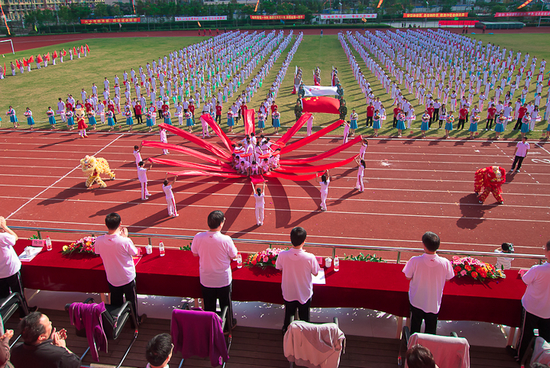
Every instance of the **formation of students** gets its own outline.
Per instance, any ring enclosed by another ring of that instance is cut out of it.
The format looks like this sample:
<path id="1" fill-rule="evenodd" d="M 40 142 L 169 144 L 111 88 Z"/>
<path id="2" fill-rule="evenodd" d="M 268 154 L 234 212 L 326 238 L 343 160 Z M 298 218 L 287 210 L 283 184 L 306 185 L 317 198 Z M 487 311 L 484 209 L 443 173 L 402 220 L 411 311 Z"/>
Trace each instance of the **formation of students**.
<path id="1" fill-rule="evenodd" d="M 345 51 L 356 80 L 365 96 L 367 105 L 367 127 L 372 124 L 375 109 L 385 118 L 385 111 L 352 53 L 348 43 L 358 52 L 367 67 L 391 97 L 394 116 L 392 125 L 398 129 L 398 137 L 417 119 L 411 99 L 416 99 L 422 111 L 420 126 L 423 136 L 433 123 L 439 122 L 438 129 L 445 127 L 445 138 L 454 129 L 455 113 L 458 118 L 458 130 L 464 129 L 467 121 L 471 139 L 478 133 L 482 110 L 487 106 L 487 122 L 485 130 L 490 131 L 495 122 L 495 136 L 497 140 L 509 121 L 517 120 L 513 130 L 521 130 L 522 136 L 533 130 L 537 121 L 548 120 L 550 109 L 546 109 L 545 117 L 540 115 L 540 109 L 549 104 L 550 94 L 543 100 L 545 61 L 541 59 L 537 73 L 537 59 L 526 54 L 522 60 L 521 53 L 489 44 L 483 46 L 481 42 L 443 30 L 397 30 L 397 31 L 354 33 L 339 33 L 339 39 Z M 532 83 L 534 95 L 533 101 L 527 101 Z M 543 138 L 548 137 L 550 133 L 550 123 L 543 133 Z M 515 95 L 523 83 L 520 95 L 514 103 Z M 426 56 L 426 49 L 434 51 Z M 413 98 L 405 97 L 407 91 Z M 505 87 L 510 89 L 504 94 Z"/>

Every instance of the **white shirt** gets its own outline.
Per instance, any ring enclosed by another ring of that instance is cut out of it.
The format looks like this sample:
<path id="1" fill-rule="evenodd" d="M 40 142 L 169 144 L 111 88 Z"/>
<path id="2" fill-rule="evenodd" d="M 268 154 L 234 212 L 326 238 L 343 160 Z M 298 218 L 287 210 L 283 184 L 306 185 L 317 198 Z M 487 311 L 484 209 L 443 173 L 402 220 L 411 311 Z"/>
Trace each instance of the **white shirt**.
<path id="1" fill-rule="evenodd" d="M 501 257 L 497 257 L 497 261 L 495 265 L 495 266 L 497 270 L 502 270 L 502 269 L 506 270 L 511 269 L 511 264 L 514 259 L 515 258 Z M 501 248 L 497 248 L 494 253 L 508 254 L 503 252 Z"/>
<path id="2" fill-rule="evenodd" d="M 454 277 L 454 272 L 450 261 L 442 257 L 425 253 L 424 255 L 412 257 L 403 268 L 403 272 L 407 278 L 411 279 L 409 290 L 409 298 L 411 305 L 428 313 L 438 313 L 440 308 L 445 282 Z"/>
<path id="3" fill-rule="evenodd" d="M 261 195 L 259 195 L 256 193 L 254 193 L 254 197 L 256 202 L 255 207 L 258 208 L 263 208 L 265 205 L 265 196 L 263 191 Z"/>
<path id="4" fill-rule="evenodd" d="M 326 193 L 328 193 L 329 183 L 330 183 L 330 179 L 327 178 L 327 179 L 326 183 L 322 181 L 320 182 L 321 192 Z"/>
<path id="5" fill-rule="evenodd" d="M 231 266 L 231 259 L 235 258 L 238 252 L 232 240 L 229 236 L 221 234 L 219 231 L 207 231 L 205 232 L 197 233 L 194 238 L 191 247 L 193 254 L 199 256 L 200 282 L 202 286 L 213 288 L 219 288 L 227 286 L 231 283 L 232 279 Z"/>
<path id="6" fill-rule="evenodd" d="M 138 255 L 139 251 L 135 246 L 131 239 L 117 234 L 111 235 L 108 234 L 97 237 L 95 244 L 95 252 L 101 256 L 105 270 L 108 282 L 115 287 L 123 286 L 131 282 L 135 279 L 136 275 L 134 263 L 132 257 Z"/>
<path id="7" fill-rule="evenodd" d="M 517 150 L 515 155 L 521 157 L 525 157 L 527 153 L 527 152 L 530 148 L 530 144 L 528 143 L 518 142 L 516 146 Z"/>
<path id="8" fill-rule="evenodd" d="M 172 185 L 168 185 L 164 186 L 163 184 L 163 190 L 166 196 L 166 198 L 174 198 L 174 196 L 172 190 Z"/>
<path id="9" fill-rule="evenodd" d="M 135 150 L 134 149 L 133 154 L 135 157 L 136 165 L 138 164 L 140 164 L 138 163 L 142 161 L 141 155 L 139 150 Z"/>
<path id="10" fill-rule="evenodd" d="M 527 286 L 524 296 L 522 298 L 522 304 L 526 311 L 538 317 L 546 319 L 550 318 L 550 263 L 546 263 L 541 265 L 536 265 L 530 268 L 528 272 L 523 275 L 522 279 Z"/>
<path id="11" fill-rule="evenodd" d="M 16 242 L 16 237 L 8 233 L 0 233 L 0 278 L 6 278 L 11 276 L 18 272 L 21 268 L 21 263 L 13 247 Z"/>
<path id="12" fill-rule="evenodd" d="M 312 276 L 318 274 L 320 267 L 314 255 L 302 249 L 291 248 L 291 249 L 280 252 L 276 262 L 276 268 L 282 271 L 282 282 L 281 287 L 284 300 L 288 302 L 297 301 L 301 304 L 305 304 L 312 296 L 313 290 Z"/>
<path id="13" fill-rule="evenodd" d="M 147 178 L 146 173 L 147 173 L 147 169 L 142 167 L 138 167 L 137 170 L 138 176 L 138 180 L 139 178 L 140 183 L 145 183 L 147 182 Z"/>

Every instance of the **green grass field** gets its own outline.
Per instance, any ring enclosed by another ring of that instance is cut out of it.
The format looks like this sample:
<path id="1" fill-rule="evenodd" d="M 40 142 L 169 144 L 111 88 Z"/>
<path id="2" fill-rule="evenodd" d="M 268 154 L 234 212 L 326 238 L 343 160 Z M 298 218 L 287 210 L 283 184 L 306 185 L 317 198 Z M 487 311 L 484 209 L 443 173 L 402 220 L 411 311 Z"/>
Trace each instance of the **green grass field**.
<path id="1" fill-rule="evenodd" d="M 49 105 L 55 110 L 58 97 L 66 98 L 69 92 L 78 100 L 83 87 L 90 94 L 92 83 L 96 83 L 101 94 L 104 76 L 111 80 L 111 94 L 114 75 L 118 74 L 121 79 L 124 70 L 136 69 L 145 64 L 172 51 L 200 41 L 205 38 L 193 37 L 149 38 L 93 39 L 57 45 L 55 49 L 60 50 L 87 43 L 92 50 L 88 57 L 38 70 L 34 64 L 32 72 L 10 76 L 0 82 L 2 122 L 2 127 L 12 127 L 5 113 L 10 105 L 15 108 L 22 128 L 28 129 L 23 113 L 26 107 L 30 107 L 33 112 L 37 128 L 48 129 L 46 110 Z M 295 122 L 293 110 L 296 100 L 296 95 L 291 95 L 294 68 L 297 64 L 304 70 L 304 84 L 313 84 L 312 72 L 318 65 L 321 69 L 322 85 L 329 85 L 332 65 L 338 67 L 341 83 L 345 90 L 345 96 L 349 114 L 353 108 L 360 114 L 358 134 L 372 134 L 372 130 L 364 127 L 366 106 L 364 97 L 353 75 L 337 36 L 326 36 L 322 38 L 315 36 L 305 36 L 293 60 L 278 94 L 277 101 L 281 115 L 282 133 Z M 550 50 L 544 46 L 550 44 L 550 34 L 516 34 L 486 35 L 470 35 L 477 39 L 511 49 L 537 57 L 539 64 L 542 59 L 550 59 Z M 379 96 L 387 109 L 388 117 L 379 133 L 383 135 L 396 135 L 396 130 L 391 127 L 391 96 L 387 95 L 380 84 L 365 66 L 362 68 L 373 87 L 375 95 Z M 249 104 L 249 108 L 258 108 L 259 104 L 264 98 L 284 59 L 294 43 L 295 37 L 275 64 L 262 86 Z M 45 47 L 16 53 L 16 55 L 5 55 L 4 60 L 9 70 L 9 62 L 15 59 L 54 51 L 54 47 Z M 316 114 L 315 123 L 316 129 L 336 120 L 336 115 Z M 547 121 L 540 121 L 531 135 L 538 138 L 541 130 L 546 128 Z M 452 137 L 467 137 L 468 131 L 452 131 Z M 413 122 L 414 136 L 420 135 L 420 121 Z M 442 131 L 432 130 L 426 135 L 434 137 L 443 135 Z M 479 137 L 492 137 L 494 133 L 480 130 Z M 533 100 L 534 84 L 532 82 L 530 94 L 528 100 Z M 134 131 L 142 131 L 147 130 L 145 126 L 135 126 Z M 244 130 L 240 124 L 233 130 L 239 134 Z M 504 137 L 513 137 L 518 133 L 511 133 L 509 128 Z M 486 109 L 482 114 L 481 128 L 484 124 Z M 418 118 L 423 110 L 415 106 Z M 57 115 L 58 128 L 67 129 L 59 121 Z M 225 113 L 231 104 L 224 104 L 224 123 Z M 106 130 L 106 126 L 99 124 L 97 130 Z M 268 128 L 265 133 L 270 134 L 273 128 Z M 359 55 L 354 53 L 356 59 L 360 61 Z M 406 96 L 413 101 L 415 96 Z M 228 102 L 235 101 L 236 95 Z M 543 101 L 546 101 L 546 88 Z M 543 107 L 541 115 L 546 111 Z M 128 129 L 123 125 L 122 130 Z"/>

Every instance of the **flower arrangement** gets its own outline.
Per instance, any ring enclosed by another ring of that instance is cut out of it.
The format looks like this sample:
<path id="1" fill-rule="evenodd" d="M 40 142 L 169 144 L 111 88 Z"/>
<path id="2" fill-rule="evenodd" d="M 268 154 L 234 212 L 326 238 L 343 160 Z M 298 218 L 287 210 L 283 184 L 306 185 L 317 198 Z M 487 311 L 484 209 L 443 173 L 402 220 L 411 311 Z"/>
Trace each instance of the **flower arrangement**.
<path id="1" fill-rule="evenodd" d="M 276 261 L 280 252 L 284 250 L 280 248 L 268 248 L 264 250 L 250 255 L 247 260 L 246 263 L 247 266 L 251 267 L 255 266 L 264 268 L 269 267 L 275 267 Z"/>
<path id="2" fill-rule="evenodd" d="M 360 252 L 357 256 L 349 255 L 344 254 L 344 260 L 358 261 L 369 262 L 373 262 L 384 263 L 387 262 L 383 260 L 382 257 L 377 257 L 376 254 L 370 255 L 371 254 L 364 255 Z"/>
<path id="3" fill-rule="evenodd" d="M 498 270 L 492 265 L 471 257 L 465 257 L 461 258 L 454 255 L 452 263 L 455 275 L 460 278 L 468 276 L 474 279 L 483 282 L 486 278 L 493 279 L 505 278 L 507 276 L 500 270 Z"/>
<path id="4" fill-rule="evenodd" d="M 94 244 L 95 244 L 96 237 L 88 236 L 81 239 L 68 245 L 63 246 L 62 251 L 62 255 L 69 255 L 75 253 L 82 253 L 96 255 L 95 250 Z"/>

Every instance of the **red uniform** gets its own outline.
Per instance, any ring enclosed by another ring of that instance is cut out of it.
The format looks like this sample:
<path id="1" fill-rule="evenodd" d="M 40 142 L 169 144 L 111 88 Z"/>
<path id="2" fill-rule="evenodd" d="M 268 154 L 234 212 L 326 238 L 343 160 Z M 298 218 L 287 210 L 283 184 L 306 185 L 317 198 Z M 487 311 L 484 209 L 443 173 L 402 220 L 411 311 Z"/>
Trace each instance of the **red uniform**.
<path id="1" fill-rule="evenodd" d="M 490 167 L 483 168 L 476 171 L 475 176 L 474 191 L 477 193 L 481 192 L 481 189 L 484 188 L 483 193 L 479 197 L 479 202 L 482 204 L 491 192 L 495 198 L 499 203 L 503 204 L 502 191 L 501 185 L 506 182 L 506 171 L 504 168 L 497 166 L 488 166 Z"/>

